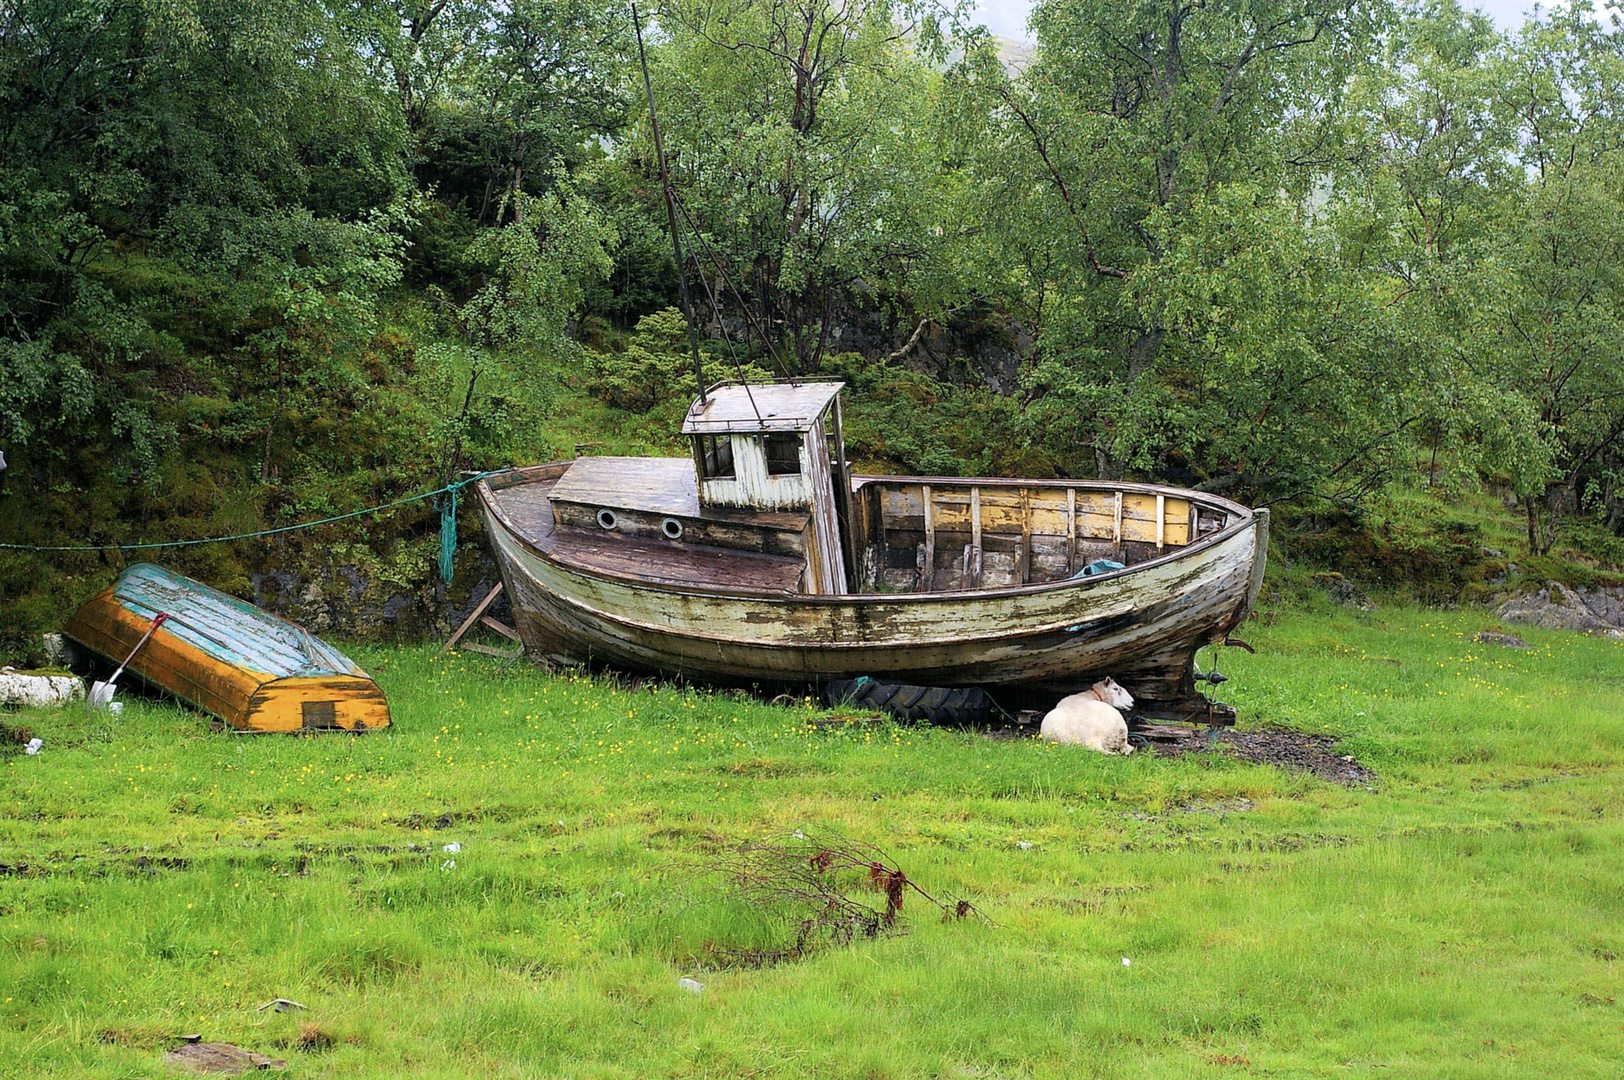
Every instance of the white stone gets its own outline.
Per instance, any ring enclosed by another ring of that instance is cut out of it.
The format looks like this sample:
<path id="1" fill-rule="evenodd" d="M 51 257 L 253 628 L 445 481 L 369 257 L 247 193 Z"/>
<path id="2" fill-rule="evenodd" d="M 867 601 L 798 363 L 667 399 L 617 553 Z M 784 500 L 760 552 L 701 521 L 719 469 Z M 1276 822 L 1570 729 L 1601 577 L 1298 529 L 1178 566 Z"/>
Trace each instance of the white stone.
<path id="1" fill-rule="evenodd" d="M 22 674 L 7 670 L 0 673 L 0 704 L 27 707 L 46 707 L 59 706 L 85 699 L 84 682 L 75 676 Z"/>

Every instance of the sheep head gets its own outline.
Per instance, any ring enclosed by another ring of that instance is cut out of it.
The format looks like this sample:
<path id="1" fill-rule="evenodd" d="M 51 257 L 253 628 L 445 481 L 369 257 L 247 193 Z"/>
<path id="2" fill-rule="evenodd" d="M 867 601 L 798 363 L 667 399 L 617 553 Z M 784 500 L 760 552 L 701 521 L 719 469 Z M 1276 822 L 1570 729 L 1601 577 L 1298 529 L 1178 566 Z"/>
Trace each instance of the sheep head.
<path id="1" fill-rule="evenodd" d="M 1127 710 L 1132 708 L 1135 700 L 1129 692 L 1114 680 L 1109 677 L 1093 684 L 1091 689 L 1099 699 L 1119 710 Z"/>

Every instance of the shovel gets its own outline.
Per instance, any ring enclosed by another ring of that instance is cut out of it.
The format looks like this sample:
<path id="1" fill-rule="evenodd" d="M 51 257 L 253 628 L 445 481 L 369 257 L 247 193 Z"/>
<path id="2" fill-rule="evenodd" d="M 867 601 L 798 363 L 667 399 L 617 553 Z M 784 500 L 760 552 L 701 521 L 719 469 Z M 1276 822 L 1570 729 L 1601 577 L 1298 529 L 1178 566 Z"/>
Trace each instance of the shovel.
<path id="1" fill-rule="evenodd" d="M 116 681 L 136 654 L 152 635 L 167 619 L 167 614 L 160 612 L 153 618 L 152 623 L 127 656 L 107 681 L 98 681 L 93 683 L 88 699 L 88 704 L 94 708 L 108 708 L 116 691 Z"/>

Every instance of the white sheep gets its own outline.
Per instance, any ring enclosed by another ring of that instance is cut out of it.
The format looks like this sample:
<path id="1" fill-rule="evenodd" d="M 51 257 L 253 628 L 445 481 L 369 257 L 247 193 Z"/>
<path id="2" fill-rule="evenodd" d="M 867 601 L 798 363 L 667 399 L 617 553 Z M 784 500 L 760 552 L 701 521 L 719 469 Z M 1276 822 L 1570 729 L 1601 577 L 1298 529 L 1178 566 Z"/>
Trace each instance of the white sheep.
<path id="1" fill-rule="evenodd" d="M 1088 691 L 1063 698 L 1043 719 L 1040 732 L 1042 738 L 1062 744 L 1084 745 L 1106 754 L 1132 754 L 1133 747 L 1128 743 L 1126 723 L 1120 710 L 1131 709 L 1134 703 L 1132 696 L 1114 680 L 1108 678 L 1095 683 Z"/>

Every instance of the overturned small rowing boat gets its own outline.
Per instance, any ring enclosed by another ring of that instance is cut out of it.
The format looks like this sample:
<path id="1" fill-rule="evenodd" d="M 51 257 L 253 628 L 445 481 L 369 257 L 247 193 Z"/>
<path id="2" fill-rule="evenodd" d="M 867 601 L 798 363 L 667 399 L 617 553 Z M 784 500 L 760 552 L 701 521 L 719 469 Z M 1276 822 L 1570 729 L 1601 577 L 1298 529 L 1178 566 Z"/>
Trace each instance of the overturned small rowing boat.
<path id="1" fill-rule="evenodd" d="M 792 384 L 717 384 L 692 405 L 684 425 L 693 458 L 592 457 L 516 469 L 484 478 L 476 486 L 520 634 L 531 654 L 558 662 L 594 662 L 715 682 L 803 685 L 863 675 L 924 686 L 970 686 L 1053 695 L 1081 691 L 1103 676 L 1115 677 L 1139 700 L 1141 715 L 1224 723 L 1235 715 L 1196 692 L 1194 658 L 1201 646 L 1222 642 L 1247 614 L 1263 581 L 1269 514 L 1203 493 L 1155 485 L 1081 481 L 849 476 L 844 455 L 838 382 L 804 381 Z"/>
<path id="2" fill-rule="evenodd" d="M 62 629 L 68 637 L 115 663 L 125 658 L 162 612 L 168 617 L 129 661 L 128 670 L 147 682 L 223 719 L 237 729 L 259 731 L 332 730 L 368 731 L 390 725 L 386 696 L 368 674 L 342 653 L 295 624 L 199 582 L 151 564 L 136 564 L 123 571 L 111 586 L 79 608 Z"/>

